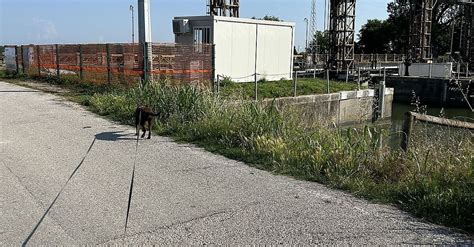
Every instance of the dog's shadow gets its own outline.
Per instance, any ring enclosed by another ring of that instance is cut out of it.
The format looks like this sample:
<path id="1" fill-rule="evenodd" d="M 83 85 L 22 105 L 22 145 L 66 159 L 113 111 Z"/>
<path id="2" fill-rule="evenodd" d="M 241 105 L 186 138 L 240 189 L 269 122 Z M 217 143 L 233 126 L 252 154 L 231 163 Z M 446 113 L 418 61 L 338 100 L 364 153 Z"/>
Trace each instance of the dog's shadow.
<path id="1" fill-rule="evenodd" d="M 104 141 L 114 141 L 133 140 L 137 140 L 135 139 L 137 138 L 130 134 L 123 133 L 123 131 L 118 132 L 116 131 L 114 132 L 106 132 L 100 133 L 95 136 L 97 140 Z"/>

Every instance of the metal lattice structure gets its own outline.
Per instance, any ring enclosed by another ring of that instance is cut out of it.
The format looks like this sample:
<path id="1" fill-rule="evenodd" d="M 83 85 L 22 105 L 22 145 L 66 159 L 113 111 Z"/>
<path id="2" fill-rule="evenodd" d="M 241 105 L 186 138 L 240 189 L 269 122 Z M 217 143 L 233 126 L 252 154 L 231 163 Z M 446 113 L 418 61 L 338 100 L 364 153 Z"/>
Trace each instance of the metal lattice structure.
<path id="1" fill-rule="evenodd" d="M 474 1 L 470 0 L 463 0 L 465 1 L 460 1 L 462 14 L 461 19 L 461 31 L 462 35 L 461 40 L 461 50 L 460 48 L 462 58 L 467 62 L 470 62 L 470 67 L 474 66 Z"/>
<path id="2" fill-rule="evenodd" d="M 220 16 L 237 17 L 237 19 L 240 15 L 240 6 L 239 1 L 241 0 L 207 0 L 207 14 L 211 16 Z"/>
<path id="3" fill-rule="evenodd" d="M 470 22 L 470 31 L 467 37 L 468 37 L 467 40 L 470 40 L 468 45 L 470 52 L 468 55 L 468 56 L 470 63 L 471 68 L 474 68 L 474 6 L 472 5 L 471 4 L 469 12 Z"/>
<path id="4" fill-rule="evenodd" d="M 432 27 L 433 5 L 433 0 L 410 0 L 410 10 L 411 16 L 409 41 L 410 53 L 411 58 L 415 61 L 424 62 L 428 61 L 432 59 L 431 38 Z"/>
<path id="5" fill-rule="evenodd" d="M 354 65 L 354 49 L 355 45 L 354 41 L 355 37 L 355 16 L 356 0 L 331 0 L 330 3 L 330 56 L 328 63 L 329 68 L 339 71 L 344 71 L 353 69 Z"/>
<path id="6" fill-rule="evenodd" d="M 312 0 L 311 7 L 311 16 L 309 25 L 310 27 L 309 33 L 309 37 L 311 37 L 311 39 L 315 39 L 313 40 L 315 41 L 310 43 L 311 45 L 310 49 L 312 52 L 314 58 L 314 54 L 318 54 L 319 53 L 318 48 L 318 42 L 316 34 L 317 34 L 317 26 L 316 5 L 316 0 Z"/>

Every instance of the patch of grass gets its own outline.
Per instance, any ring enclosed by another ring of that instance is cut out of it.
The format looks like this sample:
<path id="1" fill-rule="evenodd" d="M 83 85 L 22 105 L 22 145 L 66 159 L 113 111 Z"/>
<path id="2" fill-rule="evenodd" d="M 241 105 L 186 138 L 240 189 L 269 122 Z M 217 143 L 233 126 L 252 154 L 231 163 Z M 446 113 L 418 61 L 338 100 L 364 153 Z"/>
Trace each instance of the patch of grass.
<path id="1" fill-rule="evenodd" d="M 259 99 L 269 98 L 290 97 L 294 96 L 294 82 L 289 80 L 275 81 L 277 82 L 261 81 L 258 82 L 258 95 Z M 255 97 L 255 85 L 253 82 L 241 83 L 236 83 L 225 77 L 221 82 L 220 87 L 220 95 L 226 97 L 232 96 L 241 97 L 245 99 L 250 99 Z M 310 78 L 299 78 L 297 84 L 297 95 L 326 94 L 327 92 L 327 80 L 317 78 L 316 79 Z M 357 85 L 353 83 L 349 83 L 334 81 L 330 81 L 330 92 L 333 93 L 343 91 L 351 91 L 357 89 Z"/>
<path id="2" fill-rule="evenodd" d="M 15 73 L 7 71 L 8 70 L 0 69 L 0 78 L 3 79 L 12 80 L 16 79 L 20 80 L 28 78 L 27 77 L 26 75 L 19 75 Z"/>

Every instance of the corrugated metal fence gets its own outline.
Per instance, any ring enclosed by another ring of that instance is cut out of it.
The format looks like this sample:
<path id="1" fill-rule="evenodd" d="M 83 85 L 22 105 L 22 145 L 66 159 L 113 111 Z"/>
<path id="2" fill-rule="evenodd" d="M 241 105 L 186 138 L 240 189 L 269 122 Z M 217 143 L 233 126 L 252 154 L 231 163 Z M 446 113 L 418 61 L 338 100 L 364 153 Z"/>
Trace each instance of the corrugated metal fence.
<path id="1" fill-rule="evenodd" d="M 7 64 L 7 69 L 33 76 L 54 76 L 77 79 L 98 84 L 119 84 L 132 85 L 140 81 L 144 74 L 144 46 L 137 44 L 76 44 L 72 45 L 39 45 L 5 46 L 16 55 L 12 58 L 6 60 L 13 64 Z M 212 82 L 212 64 L 213 58 L 212 45 L 152 44 L 153 56 L 152 60 L 153 68 L 151 72 L 155 80 L 166 78 L 182 82 L 208 83 Z"/>

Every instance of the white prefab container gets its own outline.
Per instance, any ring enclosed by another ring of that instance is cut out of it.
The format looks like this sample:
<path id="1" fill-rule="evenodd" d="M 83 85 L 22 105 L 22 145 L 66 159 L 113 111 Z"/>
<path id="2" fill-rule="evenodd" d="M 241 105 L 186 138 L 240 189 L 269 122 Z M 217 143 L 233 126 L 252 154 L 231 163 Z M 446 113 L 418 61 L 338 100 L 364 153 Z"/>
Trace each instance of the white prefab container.
<path id="1" fill-rule="evenodd" d="M 196 44 L 207 43 L 215 45 L 215 76 L 228 77 L 237 82 L 245 82 L 254 81 L 256 75 L 257 80 L 264 79 L 271 81 L 283 79 L 292 79 L 295 24 L 286 22 L 280 22 L 228 17 L 212 16 L 201 16 L 197 17 L 176 17 L 173 21 L 173 27 L 175 34 L 175 43 Z"/>

